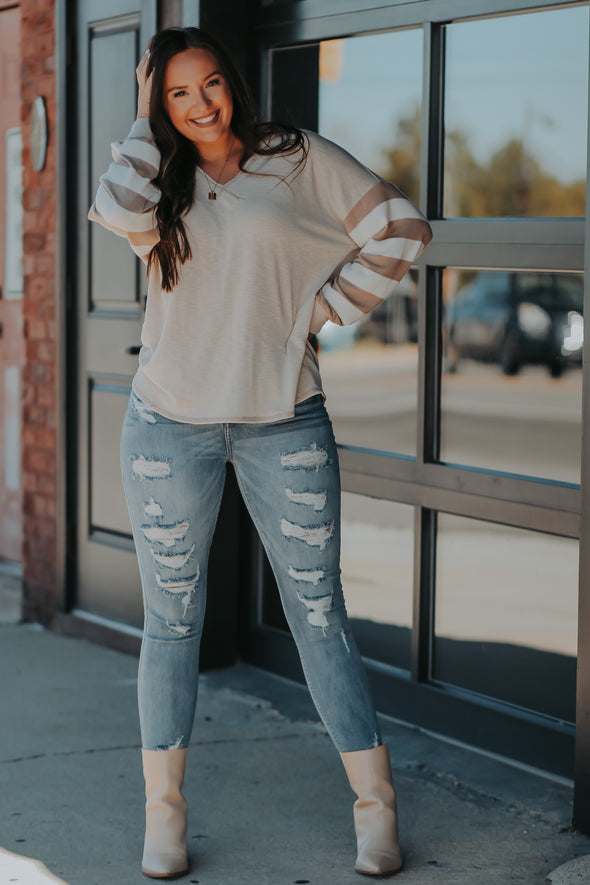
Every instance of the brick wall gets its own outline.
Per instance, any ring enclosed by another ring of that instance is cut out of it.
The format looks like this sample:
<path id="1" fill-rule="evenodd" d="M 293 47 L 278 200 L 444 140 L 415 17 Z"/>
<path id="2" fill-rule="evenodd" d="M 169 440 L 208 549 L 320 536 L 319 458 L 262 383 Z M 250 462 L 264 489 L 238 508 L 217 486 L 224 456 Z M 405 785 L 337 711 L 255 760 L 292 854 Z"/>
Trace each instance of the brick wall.
<path id="1" fill-rule="evenodd" d="M 55 27 L 54 0 L 21 0 L 21 121 L 23 137 L 24 273 L 24 331 L 26 354 L 23 383 L 22 430 L 23 535 L 23 617 L 49 624 L 58 606 L 56 496 L 57 457 L 56 440 L 56 258 L 55 241 L 56 219 L 56 140 Z M 49 134 L 46 166 L 38 173 L 32 167 L 30 149 L 30 114 L 33 101 L 39 95 L 46 99 Z"/>

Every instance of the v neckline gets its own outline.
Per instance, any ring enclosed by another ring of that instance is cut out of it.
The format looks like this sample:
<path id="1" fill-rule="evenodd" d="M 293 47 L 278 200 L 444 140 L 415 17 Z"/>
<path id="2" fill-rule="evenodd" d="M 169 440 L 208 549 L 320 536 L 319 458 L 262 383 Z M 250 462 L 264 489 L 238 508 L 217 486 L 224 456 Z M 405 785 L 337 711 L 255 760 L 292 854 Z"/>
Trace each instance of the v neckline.
<path id="1" fill-rule="evenodd" d="M 218 187 L 220 188 L 224 188 L 228 187 L 231 183 L 236 181 L 240 176 L 244 170 L 241 169 L 229 180 L 222 184 L 218 182 L 213 178 L 200 166 L 196 167 L 204 174 L 208 181 L 212 183 L 214 189 Z M 247 159 L 246 163 L 249 161 Z"/>

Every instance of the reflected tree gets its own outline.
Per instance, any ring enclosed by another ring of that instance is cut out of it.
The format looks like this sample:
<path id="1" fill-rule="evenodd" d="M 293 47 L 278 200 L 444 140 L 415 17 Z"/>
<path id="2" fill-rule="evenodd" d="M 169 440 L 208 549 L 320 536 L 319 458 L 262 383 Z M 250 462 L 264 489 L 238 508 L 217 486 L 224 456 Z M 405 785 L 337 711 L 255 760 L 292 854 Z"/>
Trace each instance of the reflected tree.
<path id="1" fill-rule="evenodd" d="M 585 217 L 586 184 L 584 179 L 565 184 L 545 170 L 522 138 L 513 137 L 494 152 L 487 163 L 480 163 L 475 159 L 466 133 L 458 129 L 445 132 L 444 198 L 445 216 L 450 217 Z M 391 148 L 384 151 L 384 165 L 380 172 L 383 178 L 394 183 L 414 202 L 419 201 L 419 169 L 421 134 L 421 106 L 417 103 L 411 111 L 397 120 Z"/>
<path id="2" fill-rule="evenodd" d="M 402 190 L 405 195 L 415 203 L 419 201 L 419 165 L 421 138 L 421 109 L 420 104 L 416 103 L 413 110 L 406 116 L 398 118 L 392 148 L 383 151 L 384 159 L 384 167 L 379 173 L 383 178 L 393 183 Z"/>

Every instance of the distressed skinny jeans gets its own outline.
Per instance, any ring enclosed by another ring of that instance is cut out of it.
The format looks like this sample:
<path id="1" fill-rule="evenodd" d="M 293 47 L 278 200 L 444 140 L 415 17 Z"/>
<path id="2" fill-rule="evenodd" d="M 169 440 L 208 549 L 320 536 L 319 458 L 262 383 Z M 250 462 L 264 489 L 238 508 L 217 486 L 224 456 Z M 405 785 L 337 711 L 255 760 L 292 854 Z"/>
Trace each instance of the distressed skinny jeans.
<path id="1" fill-rule="evenodd" d="M 340 476 L 332 427 L 320 395 L 297 404 L 294 417 L 274 423 L 190 424 L 173 421 L 154 412 L 132 393 L 124 422 L 121 447 L 122 474 L 140 568 L 145 615 L 138 681 L 138 694 L 142 744 L 145 749 L 185 748 L 189 743 L 197 698 L 199 649 L 205 610 L 208 556 L 222 496 L 227 462 L 232 462 L 239 487 L 273 568 L 287 620 L 296 643 L 313 701 L 337 749 L 342 752 L 366 749 L 380 745 L 381 737 L 362 662 L 349 626 L 340 579 Z"/>

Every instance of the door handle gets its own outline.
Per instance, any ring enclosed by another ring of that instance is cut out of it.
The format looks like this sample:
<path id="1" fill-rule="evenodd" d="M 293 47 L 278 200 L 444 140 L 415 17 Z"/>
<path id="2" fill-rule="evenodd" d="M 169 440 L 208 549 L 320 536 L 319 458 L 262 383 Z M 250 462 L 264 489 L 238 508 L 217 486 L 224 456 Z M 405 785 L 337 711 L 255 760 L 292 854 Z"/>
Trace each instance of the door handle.
<path id="1" fill-rule="evenodd" d="M 125 347 L 124 352 L 127 354 L 134 355 L 138 355 L 141 349 L 141 345 L 137 346 L 131 346 Z M 1 329 L 1 325 L 0 323 L 0 327 Z"/>

